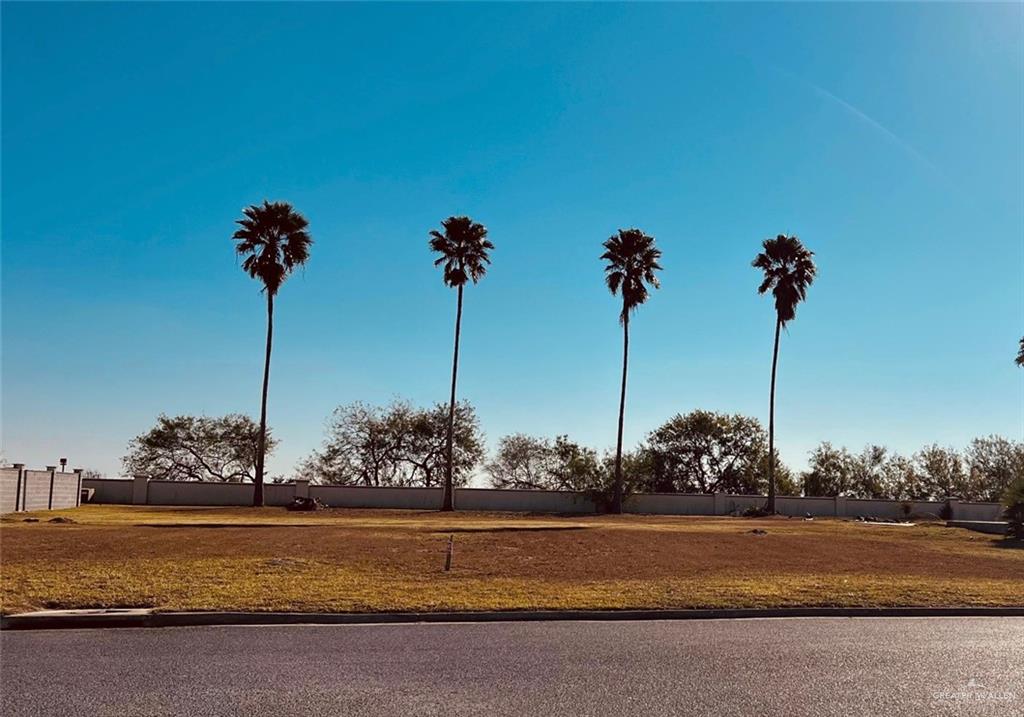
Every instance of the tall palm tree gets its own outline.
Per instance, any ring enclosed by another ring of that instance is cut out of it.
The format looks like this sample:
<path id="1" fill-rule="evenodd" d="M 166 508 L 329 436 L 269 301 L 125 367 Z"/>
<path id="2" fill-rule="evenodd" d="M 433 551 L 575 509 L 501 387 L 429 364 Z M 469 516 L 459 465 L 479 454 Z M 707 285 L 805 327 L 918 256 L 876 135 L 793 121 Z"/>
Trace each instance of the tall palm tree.
<path id="1" fill-rule="evenodd" d="M 771 290 L 775 300 L 776 322 L 771 377 L 769 429 L 768 492 L 767 511 L 775 513 L 775 485 L 774 417 L 776 374 L 780 332 L 781 328 L 794 318 L 797 304 L 805 299 L 807 289 L 813 282 L 817 270 L 813 260 L 814 253 L 808 250 L 797 237 L 779 234 L 775 239 L 768 239 L 763 242 L 763 251 L 752 261 L 752 266 L 763 271 L 764 278 L 757 291 L 762 295 Z"/>
<path id="2" fill-rule="evenodd" d="M 487 239 L 487 228 L 465 216 L 452 216 L 442 221 L 443 232 L 430 230 L 429 248 L 440 255 L 434 262 L 435 266 L 444 266 L 443 279 L 447 286 L 457 288 L 458 292 L 450 402 L 446 442 L 446 459 L 442 511 L 454 511 L 453 488 L 453 438 L 456 403 L 456 387 L 464 285 L 470 280 L 475 284 L 486 274 L 486 265 L 490 264 L 489 251 L 494 249 L 494 245 Z"/>
<path id="3" fill-rule="evenodd" d="M 267 328 L 264 371 L 262 389 L 260 425 L 255 469 L 254 507 L 264 506 L 263 486 L 266 440 L 266 421 L 269 375 L 272 344 L 274 299 L 281 286 L 293 270 L 307 261 L 312 240 L 307 231 L 308 221 L 287 202 L 269 202 L 265 200 L 262 205 L 251 205 L 243 210 L 244 217 L 235 222 L 240 226 L 231 237 L 236 241 L 236 254 L 245 257 L 241 268 L 252 277 L 262 282 L 267 299 Z"/>
<path id="4" fill-rule="evenodd" d="M 623 362 L 618 421 L 613 496 L 611 512 L 617 514 L 622 513 L 623 489 L 622 460 L 622 444 L 628 361 L 629 331 L 629 315 L 636 307 L 646 302 L 649 295 L 647 284 L 657 289 L 660 285 L 654 272 L 663 269 L 658 262 L 662 253 L 655 245 L 655 239 L 638 229 L 633 228 L 619 231 L 602 244 L 606 251 L 600 258 L 607 263 L 605 267 L 606 284 L 613 295 L 621 294 L 622 306 L 619 319 L 623 329 Z"/>

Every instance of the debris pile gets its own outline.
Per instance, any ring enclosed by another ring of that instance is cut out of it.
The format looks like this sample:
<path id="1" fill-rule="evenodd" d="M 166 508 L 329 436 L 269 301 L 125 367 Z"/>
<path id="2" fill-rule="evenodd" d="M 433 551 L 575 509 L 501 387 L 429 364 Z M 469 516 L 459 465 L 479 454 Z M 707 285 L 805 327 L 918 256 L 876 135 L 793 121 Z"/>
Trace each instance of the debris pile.
<path id="1" fill-rule="evenodd" d="M 314 511 L 326 508 L 326 506 L 315 498 L 303 497 L 295 497 L 285 508 L 290 511 Z"/>

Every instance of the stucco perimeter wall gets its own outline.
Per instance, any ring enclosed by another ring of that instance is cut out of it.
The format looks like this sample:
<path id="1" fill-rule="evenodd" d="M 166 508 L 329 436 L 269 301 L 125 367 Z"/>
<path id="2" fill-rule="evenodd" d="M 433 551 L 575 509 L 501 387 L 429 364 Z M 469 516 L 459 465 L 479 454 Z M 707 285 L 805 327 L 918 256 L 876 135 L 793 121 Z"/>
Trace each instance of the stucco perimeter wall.
<path id="1" fill-rule="evenodd" d="M 847 516 L 869 516 L 890 519 L 900 519 L 905 517 L 900 501 L 889 501 L 849 498 L 847 502 Z"/>
<path id="2" fill-rule="evenodd" d="M 246 506 L 252 504 L 253 484 L 199 482 L 89 479 L 82 486 L 96 490 L 91 502 L 133 504 L 212 506 Z M 331 507 L 428 510 L 439 510 L 442 498 L 442 488 L 374 487 L 326 485 L 310 485 L 305 481 L 265 485 L 265 504 L 276 506 L 286 505 L 296 496 L 310 496 Z M 456 488 L 455 503 L 457 509 L 475 511 L 595 514 L 599 508 L 587 494 L 582 492 Z M 756 495 L 702 494 L 636 494 L 625 499 L 625 512 L 670 515 L 726 515 L 765 506 L 767 497 Z M 781 514 L 848 517 L 867 516 L 901 520 L 907 516 L 903 502 L 846 498 L 777 496 L 776 508 Z M 998 503 L 971 503 L 952 500 L 951 505 L 954 520 L 999 520 L 1003 509 Z M 27 470 L 31 477 L 28 489 L 34 503 L 45 509 L 49 486 L 49 473 Z M 946 502 L 909 501 L 910 514 L 941 514 Z"/>
<path id="3" fill-rule="evenodd" d="M 442 488 L 367 487 L 359 486 L 309 485 L 309 497 L 316 499 L 328 506 L 335 507 L 361 508 L 438 510 L 441 506 L 442 496 Z M 458 494 L 455 501 L 458 505 Z"/>
<path id="4" fill-rule="evenodd" d="M 958 502 L 954 508 L 955 519 L 971 521 L 988 521 L 1001 520 L 1004 510 L 1002 505 L 994 503 L 968 502 Z"/>
<path id="5" fill-rule="evenodd" d="M 940 501 L 928 501 L 923 500 L 919 501 L 908 501 L 911 506 L 911 512 L 912 514 L 941 516 L 940 515 L 946 502 Z M 985 504 L 990 506 L 994 506 L 997 511 L 1001 513 L 1001 507 L 997 504 Z"/>
<path id="6" fill-rule="evenodd" d="M 115 504 L 132 504 L 133 479 L 83 479 L 82 484 L 83 488 L 92 489 L 94 492 L 90 501 L 94 503 Z"/>
<path id="7" fill-rule="evenodd" d="M 777 496 L 776 500 L 777 510 L 786 515 L 798 516 L 810 514 L 815 517 L 836 515 L 837 503 L 836 499 L 831 497 L 799 497 Z M 839 503 L 840 511 L 842 508 L 841 500 Z"/>
<path id="8" fill-rule="evenodd" d="M 125 504 L 175 505 L 248 506 L 253 503 L 253 484 L 151 480 L 136 487 L 136 481 L 129 479 L 83 479 L 82 487 L 94 490 L 90 503 Z M 283 506 L 291 502 L 296 493 L 294 483 L 275 484 L 268 483 L 264 485 L 264 497 L 266 505 Z M 137 488 L 139 501 L 135 500 Z"/>
<path id="9" fill-rule="evenodd" d="M 271 483 L 264 485 L 264 501 L 267 506 L 285 506 L 292 502 L 296 494 L 295 483 Z M 248 504 L 251 504 L 251 498 Z"/>
<path id="10" fill-rule="evenodd" d="M 751 495 L 724 495 L 720 501 L 720 505 L 724 502 L 724 510 L 718 511 L 718 514 L 730 514 L 736 512 L 741 513 L 749 508 L 757 508 L 764 507 L 767 499 L 763 496 Z"/>
<path id="11" fill-rule="evenodd" d="M 654 494 L 637 494 L 629 496 L 624 502 L 624 510 L 630 513 L 680 515 L 716 515 L 715 496 L 708 494 L 686 494 L 656 493 Z"/>
<path id="12" fill-rule="evenodd" d="M 455 508 L 463 510 L 556 513 L 597 513 L 597 506 L 585 493 L 568 491 L 482 489 L 461 488 L 455 490 Z"/>
<path id="13" fill-rule="evenodd" d="M 233 506 L 253 505 L 253 484 L 207 482 L 150 480 L 148 484 L 148 489 L 146 502 L 151 505 Z"/>

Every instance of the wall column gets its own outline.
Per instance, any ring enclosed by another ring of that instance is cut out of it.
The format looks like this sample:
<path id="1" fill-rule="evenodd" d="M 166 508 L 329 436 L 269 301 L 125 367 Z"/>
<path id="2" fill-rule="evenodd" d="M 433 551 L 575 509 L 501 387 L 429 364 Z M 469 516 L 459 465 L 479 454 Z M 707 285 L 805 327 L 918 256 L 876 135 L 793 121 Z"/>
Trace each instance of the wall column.
<path id="1" fill-rule="evenodd" d="M 75 468 L 74 472 L 77 478 L 77 488 L 75 506 L 80 508 L 81 502 L 82 480 L 83 472 L 83 468 Z"/>
<path id="2" fill-rule="evenodd" d="M 25 477 L 24 475 L 25 464 L 21 463 L 14 463 L 13 466 L 18 470 L 18 474 L 16 488 L 15 513 L 24 509 L 24 502 L 22 499 L 22 494 Z"/>
<path id="3" fill-rule="evenodd" d="M 53 496 L 55 478 L 56 466 L 46 466 L 46 470 L 50 473 L 49 484 L 48 505 L 46 510 L 52 510 Z"/>
<path id="4" fill-rule="evenodd" d="M 836 517 L 842 517 L 846 516 L 846 496 L 834 496 L 834 511 Z"/>
<path id="5" fill-rule="evenodd" d="M 148 503 L 148 478 L 141 476 L 137 476 L 133 478 L 132 501 L 132 505 L 144 505 Z"/>
<path id="6" fill-rule="evenodd" d="M 726 494 L 718 492 L 713 493 L 713 515 L 724 515 L 726 512 Z"/>
<path id="7" fill-rule="evenodd" d="M 959 499 L 955 497 L 948 497 L 946 503 L 949 510 L 949 519 L 957 519 L 957 508 L 959 503 Z"/>

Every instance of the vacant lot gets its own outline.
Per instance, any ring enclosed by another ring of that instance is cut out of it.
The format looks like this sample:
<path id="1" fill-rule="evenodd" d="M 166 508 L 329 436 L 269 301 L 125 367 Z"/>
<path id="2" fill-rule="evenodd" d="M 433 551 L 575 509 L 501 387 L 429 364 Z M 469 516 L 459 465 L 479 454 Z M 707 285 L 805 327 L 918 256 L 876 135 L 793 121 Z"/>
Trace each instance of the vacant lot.
<path id="1" fill-rule="evenodd" d="M 610 516 L 562 517 L 500 514 L 349 510 L 291 514 L 282 509 L 114 507 L 88 506 L 73 510 L 5 516 L 0 527 L 0 576 L 4 613 L 47 608 L 142 606 L 182 610 L 406 611 L 553 608 L 599 609 L 708 607 L 1024 605 L 1024 552 L 986 535 L 931 525 L 904 527 L 826 520 Z M 446 543 L 453 534 L 455 548 L 452 572 L 443 572 Z M 73 524 L 48 523 L 55 515 L 72 518 Z"/>

